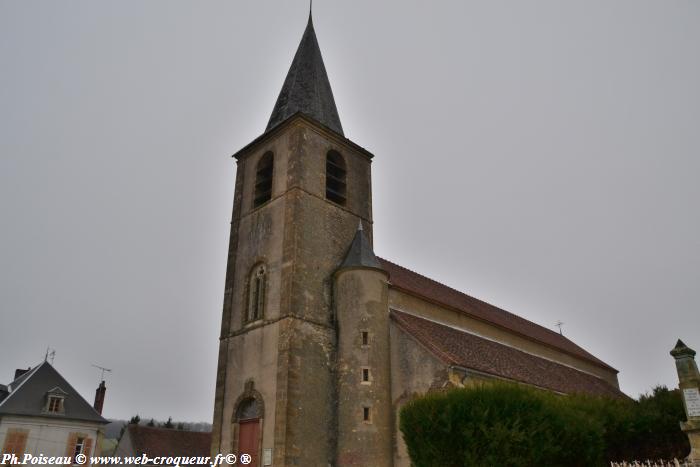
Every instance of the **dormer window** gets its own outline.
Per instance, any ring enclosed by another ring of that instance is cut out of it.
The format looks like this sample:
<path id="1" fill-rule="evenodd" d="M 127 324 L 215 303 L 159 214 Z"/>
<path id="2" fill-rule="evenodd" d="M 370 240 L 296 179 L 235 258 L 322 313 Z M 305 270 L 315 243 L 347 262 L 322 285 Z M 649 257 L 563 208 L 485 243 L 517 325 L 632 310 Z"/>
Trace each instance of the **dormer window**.
<path id="1" fill-rule="evenodd" d="M 50 396 L 48 402 L 48 412 L 51 413 L 60 413 L 61 411 L 62 402 L 62 398 L 55 396 Z"/>
<path id="2" fill-rule="evenodd" d="M 47 392 L 46 397 L 46 402 L 44 407 L 43 412 L 51 414 L 64 414 L 65 412 L 64 403 L 67 393 L 58 387 L 56 387 Z"/>
<path id="3" fill-rule="evenodd" d="M 48 395 L 46 404 L 45 408 L 45 412 L 51 414 L 65 414 L 64 407 L 64 397 L 57 395 Z"/>
<path id="4" fill-rule="evenodd" d="M 274 161 L 274 154 L 268 150 L 260 159 L 257 164 L 256 171 L 256 175 L 254 193 L 254 207 L 260 206 L 271 199 L 273 179 Z"/>
<path id="5" fill-rule="evenodd" d="M 342 206 L 346 205 L 346 178 L 347 172 L 345 162 L 341 154 L 334 150 L 327 152 L 326 165 L 326 198 L 331 201 Z"/>

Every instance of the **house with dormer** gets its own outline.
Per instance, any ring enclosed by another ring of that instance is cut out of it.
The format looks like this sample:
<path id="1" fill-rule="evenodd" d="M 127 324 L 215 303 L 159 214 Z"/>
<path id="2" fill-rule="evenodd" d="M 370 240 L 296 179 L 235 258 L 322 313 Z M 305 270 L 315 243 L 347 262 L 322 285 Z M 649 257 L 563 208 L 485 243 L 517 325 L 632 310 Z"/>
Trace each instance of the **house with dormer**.
<path id="1" fill-rule="evenodd" d="M 91 406 L 49 362 L 45 361 L 34 367 L 24 370 L 16 370 L 13 381 L 6 385 L 0 385 L 0 442 L 1 454 L 14 454 L 21 460 L 25 454 L 40 455 L 51 457 L 67 457 L 73 460 L 79 454 L 85 454 L 89 460 L 90 454 L 99 454 L 99 442 L 102 436 L 103 428 L 109 422 L 100 415 L 106 389 L 103 381 L 96 391 L 95 403 Z"/>

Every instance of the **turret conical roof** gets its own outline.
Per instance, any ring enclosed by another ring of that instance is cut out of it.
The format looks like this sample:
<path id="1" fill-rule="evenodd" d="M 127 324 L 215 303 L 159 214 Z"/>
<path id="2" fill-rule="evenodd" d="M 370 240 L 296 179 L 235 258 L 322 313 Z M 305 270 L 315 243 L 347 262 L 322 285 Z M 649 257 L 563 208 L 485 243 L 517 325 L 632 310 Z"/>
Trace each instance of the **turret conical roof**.
<path id="1" fill-rule="evenodd" d="M 272 113 L 266 129 L 267 132 L 299 111 L 340 134 L 344 135 L 332 92 L 313 25 L 311 14 L 309 20 Z"/>
<path id="2" fill-rule="evenodd" d="M 360 222 L 354 238 L 343 262 L 340 267 L 340 269 L 359 267 L 379 269 L 382 269 L 381 265 L 375 255 L 371 246 L 364 233 L 361 222 Z"/>

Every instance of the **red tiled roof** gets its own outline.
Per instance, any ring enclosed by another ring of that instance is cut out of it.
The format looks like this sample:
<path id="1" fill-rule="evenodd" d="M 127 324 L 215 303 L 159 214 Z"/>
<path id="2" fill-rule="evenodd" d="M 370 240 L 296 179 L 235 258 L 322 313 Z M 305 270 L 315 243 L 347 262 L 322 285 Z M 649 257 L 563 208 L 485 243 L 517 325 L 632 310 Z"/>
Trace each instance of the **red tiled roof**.
<path id="1" fill-rule="evenodd" d="M 149 457 L 159 456 L 176 457 L 209 456 L 211 445 L 211 432 L 199 432 L 152 427 L 129 424 L 128 428 L 135 456 L 140 456 L 145 454 Z"/>
<path id="2" fill-rule="evenodd" d="M 438 358 L 447 364 L 473 370 L 495 376 L 563 393 L 581 393 L 619 397 L 626 397 L 623 393 L 604 380 L 592 375 L 572 368 L 463 331 L 395 310 L 391 310 L 391 317 L 398 326 L 412 336 Z"/>
<path id="3" fill-rule="evenodd" d="M 539 342 L 590 362 L 601 367 L 617 372 L 614 368 L 608 365 L 560 334 L 529 321 L 514 314 L 465 294 L 382 258 L 378 258 L 384 270 L 389 273 L 391 286 L 406 292 L 457 310 L 472 317 L 516 333 L 526 338 Z"/>

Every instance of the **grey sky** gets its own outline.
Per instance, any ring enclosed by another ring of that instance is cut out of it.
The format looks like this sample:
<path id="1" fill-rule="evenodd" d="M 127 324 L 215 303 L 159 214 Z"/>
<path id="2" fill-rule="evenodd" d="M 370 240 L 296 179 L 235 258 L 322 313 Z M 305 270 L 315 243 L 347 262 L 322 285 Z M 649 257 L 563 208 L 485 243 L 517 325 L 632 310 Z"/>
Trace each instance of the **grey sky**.
<path id="1" fill-rule="evenodd" d="M 621 389 L 634 397 L 656 384 L 677 384 L 670 350 L 678 337 L 700 349 L 700 161 L 700 3 L 696 1 L 381 1 L 358 0 L 351 2 L 316 1 L 314 21 L 346 136 L 376 154 L 373 168 L 375 248 L 379 255 L 551 328 L 560 319 L 566 336 L 620 370 Z M 91 401 L 100 374 L 91 363 L 111 367 L 104 413 L 107 417 L 142 416 L 194 421 L 211 419 L 235 164 L 230 155 L 262 133 L 307 20 L 307 1 L 0 1 L 0 382 L 8 383 L 14 369 L 39 363 L 47 346 L 57 349 L 55 367 Z"/>

